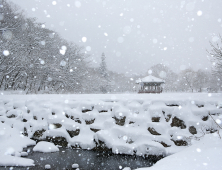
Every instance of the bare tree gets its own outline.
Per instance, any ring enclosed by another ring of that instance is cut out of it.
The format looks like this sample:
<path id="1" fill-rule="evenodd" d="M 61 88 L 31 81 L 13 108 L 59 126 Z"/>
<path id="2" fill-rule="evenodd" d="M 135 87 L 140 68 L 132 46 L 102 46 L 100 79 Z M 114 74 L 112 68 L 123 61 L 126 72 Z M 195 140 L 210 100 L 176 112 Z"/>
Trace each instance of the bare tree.
<path id="1" fill-rule="evenodd" d="M 176 80 L 177 82 L 178 75 L 175 73 L 168 67 L 162 64 L 158 64 L 153 66 L 148 70 L 152 70 L 152 75 L 156 77 L 158 77 L 164 80 L 165 80 L 164 91 L 175 91 L 177 87 L 175 84 Z"/>
<path id="2" fill-rule="evenodd" d="M 181 72 L 180 75 L 180 82 L 179 80 L 180 84 L 179 82 L 180 85 L 179 85 L 183 90 L 184 91 L 191 90 L 192 93 L 194 90 L 194 83 L 196 78 L 196 74 L 195 71 L 190 68 L 188 69 L 187 69 Z"/>
<path id="3" fill-rule="evenodd" d="M 207 53 L 210 54 L 211 59 L 213 67 L 212 65 L 212 68 L 213 74 L 219 76 L 221 79 L 222 77 L 222 37 L 220 36 L 219 35 L 220 39 L 220 43 L 212 44 L 214 43 L 210 42 L 211 47 L 211 51 Z"/>
<path id="4" fill-rule="evenodd" d="M 206 71 L 199 69 L 201 70 L 199 70 L 194 74 L 196 74 L 193 81 L 194 81 L 193 83 L 193 87 L 197 90 L 195 91 L 202 92 L 203 90 L 203 88 L 209 88 L 209 82 L 208 84 L 210 77 L 209 78 L 210 74 Z"/>

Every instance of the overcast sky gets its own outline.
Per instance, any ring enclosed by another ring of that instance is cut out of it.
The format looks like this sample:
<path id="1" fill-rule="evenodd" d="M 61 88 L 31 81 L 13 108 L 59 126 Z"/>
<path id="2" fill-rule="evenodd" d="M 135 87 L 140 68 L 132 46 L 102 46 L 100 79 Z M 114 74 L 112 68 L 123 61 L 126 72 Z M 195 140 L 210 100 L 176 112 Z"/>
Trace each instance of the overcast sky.
<path id="1" fill-rule="evenodd" d="M 190 66 L 196 69 L 210 69 L 211 64 L 207 57 L 206 49 L 210 49 L 209 41 L 218 41 L 218 34 L 222 34 L 222 0 L 77 0 L 11 0 L 25 10 L 27 17 L 37 17 L 39 21 L 45 23 L 46 27 L 55 31 L 59 32 L 62 37 L 85 47 L 84 48 L 91 57 L 94 66 L 99 64 L 102 52 L 106 53 L 108 69 L 123 73 L 144 73 L 154 64 L 162 63 L 170 67 L 176 72 Z"/>

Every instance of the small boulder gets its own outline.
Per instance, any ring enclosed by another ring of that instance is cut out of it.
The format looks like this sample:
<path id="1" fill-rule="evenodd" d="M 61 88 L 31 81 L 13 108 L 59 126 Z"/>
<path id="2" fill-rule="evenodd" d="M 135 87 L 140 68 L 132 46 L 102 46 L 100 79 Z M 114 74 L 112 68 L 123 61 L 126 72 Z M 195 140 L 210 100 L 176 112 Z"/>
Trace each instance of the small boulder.
<path id="1" fill-rule="evenodd" d="M 24 130 L 22 134 L 25 136 L 28 136 L 27 130 L 25 126 L 24 129 Z"/>
<path id="2" fill-rule="evenodd" d="M 98 129 L 90 128 L 90 130 L 96 133 L 97 132 L 101 130 L 99 129 Z"/>
<path id="3" fill-rule="evenodd" d="M 92 111 L 93 110 L 87 109 L 82 109 L 82 113 L 84 113 Z"/>
<path id="4" fill-rule="evenodd" d="M 72 165 L 72 168 L 79 168 L 79 165 L 75 163 L 75 164 Z"/>
<path id="5" fill-rule="evenodd" d="M 63 126 L 59 123 L 55 123 L 53 124 L 55 128 L 53 129 L 61 128 Z"/>
<path id="6" fill-rule="evenodd" d="M 22 122 L 27 122 L 27 120 L 25 119 L 23 119 Z"/>
<path id="7" fill-rule="evenodd" d="M 80 119 L 78 118 L 75 119 L 73 118 L 75 121 L 76 122 L 80 124 L 82 123 Z M 72 120 L 72 115 L 71 118 Z"/>
<path id="8" fill-rule="evenodd" d="M 160 122 L 160 117 L 152 117 L 152 122 Z"/>
<path id="9" fill-rule="evenodd" d="M 108 110 L 100 110 L 99 113 L 108 112 Z"/>
<path id="10" fill-rule="evenodd" d="M 120 126 L 124 126 L 125 125 L 125 121 L 126 117 L 124 116 L 125 117 L 120 117 L 120 119 L 116 117 L 112 117 L 115 119 L 116 124 Z"/>
<path id="11" fill-rule="evenodd" d="M 94 140 L 94 141 L 96 145 L 92 150 L 102 152 L 108 152 L 113 150 L 109 148 L 108 148 L 105 143 L 105 142 L 99 140 L 97 141 Z"/>
<path id="12" fill-rule="evenodd" d="M 65 147 L 67 147 L 68 143 L 66 139 L 66 138 L 59 136 L 56 137 L 46 136 L 46 141 L 54 143 L 55 145 L 59 145 Z"/>
<path id="13" fill-rule="evenodd" d="M 47 130 L 41 129 L 43 130 L 38 130 L 34 132 L 36 133 L 34 133 L 32 138 L 34 139 L 38 139 L 42 137 L 43 133 Z"/>
<path id="14" fill-rule="evenodd" d="M 165 120 L 166 118 L 166 122 L 169 122 L 170 118 L 171 120 L 172 115 L 168 114 L 170 115 L 166 115 Z"/>
<path id="15" fill-rule="evenodd" d="M 6 117 L 10 118 L 13 118 L 17 117 L 13 114 Z"/>
<path id="16" fill-rule="evenodd" d="M 76 129 L 75 131 L 73 130 L 67 130 L 67 131 L 69 134 L 71 138 L 75 136 L 78 136 L 80 132 L 80 129 Z"/>
<path id="17" fill-rule="evenodd" d="M 180 127 L 181 129 L 185 129 L 186 127 L 185 122 L 184 121 L 179 119 L 180 118 L 174 117 L 172 120 L 171 127 L 175 126 L 176 127 Z"/>
<path id="18" fill-rule="evenodd" d="M 152 135 L 162 135 L 160 134 L 153 128 L 149 127 L 148 130 Z"/>
<path id="19" fill-rule="evenodd" d="M 176 146 L 187 146 L 188 145 L 187 141 L 181 140 L 172 140 Z"/>
<path id="20" fill-rule="evenodd" d="M 208 120 L 208 116 L 203 116 L 202 119 L 203 121 L 207 121 Z"/>
<path id="21" fill-rule="evenodd" d="M 89 125 L 94 123 L 95 119 L 91 119 L 93 120 L 85 120 L 86 124 Z"/>
<path id="22" fill-rule="evenodd" d="M 194 135 L 195 134 L 197 134 L 197 131 L 195 127 L 194 126 L 190 126 L 189 128 L 189 132 Z"/>
<path id="23" fill-rule="evenodd" d="M 171 147 L 171 145 L 169 145 L 162 141 L 154 141 L 159 143 L 162 144 L 163 147 Z"/>
<path id="24" fill-rule="evenodd" d="M 45 169 L 51 169 L 51 165 L 47 164 L 46 166 L 45 164 Z"/>
<path id="25" fill-rule="evenodd" d="M 122 170 L 131 170 L 131 168 L 130 167 L 126 167 Z"/>
<path id="26" fill-rule="evenodd" d="M 28 155 L 28 153 L 26 152 L 21 152 L 21 157 L 27 157 Z"/>

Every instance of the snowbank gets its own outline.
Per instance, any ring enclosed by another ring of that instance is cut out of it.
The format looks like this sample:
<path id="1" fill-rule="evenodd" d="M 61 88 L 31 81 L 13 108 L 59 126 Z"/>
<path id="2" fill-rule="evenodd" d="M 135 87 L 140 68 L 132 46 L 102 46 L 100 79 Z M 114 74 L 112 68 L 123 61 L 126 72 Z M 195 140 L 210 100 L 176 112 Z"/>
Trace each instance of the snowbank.
<path id="1" fill-rule="evenodd" d="M 222 141 L 216 133 L 210 135 L 206 135 L 202 140 L 191 146 L 183 150 L 182 151 L 167 157 L 157 162 L 153 167 L 147 168 L 141 168 L 137 170 L 178 170 L 176 169 L 183 170 L 217 170 L 222 169 L 222 162 L 221 164 L 222 156 Z"/>
<path id="2" fill-rule="evenodd" d="M 23 148 L 29 145 L 35 145 L 35 142 L 30 139 L 47 141 L 61 146 L 104 151 L 107 150 L 117 154 L 124 154 L 144 156 L 156 156 L 158 159 L 180 151 L 193 144 L 191 138 L 197 138 L 205 133 L 214 133 L 217 127 L 209 114 L 219 123 L 222 119 L 222 94 L 209 94 L 151 94 L 97 95 L 13 95 L 4 95 L 0 96 L 0 154 L 1 158 L 6 154 L 16 159 L 11 165 L 15 165 L 21 154 Z M 9 156 L 3 163 L 1 160 L 0 165 L 5 165 L 4 162 L 10 162 Z M 27 165 L 33 165 L 33 162 L 27 159 Z M 46 151 L 49 145 L 44 145 L 44 147 L 42 151 Z"/>
<path id="3" fill-rule="evenodd" d="M 30 159 L 21 158 L 20 156 L 22 156 L 21 153 L 25 147 L 36 144 L 36 142 L 21 134 L 19 130 L 14 128 L 13 128 L 5 123 L 2 123 L 2 120 L 0 123 L 0 166 L 32 166 L 34 165 L 34 161 Z M 0 117 L 1 121 L 3 117 Z"/>
<path id="4" fill-rule="evenodd" d="M 0 166 L 34 166 L 34 161 L 30 159 L 26 159 L 24 158 L 18 157 L 7 155 L 0 155 Z"/>

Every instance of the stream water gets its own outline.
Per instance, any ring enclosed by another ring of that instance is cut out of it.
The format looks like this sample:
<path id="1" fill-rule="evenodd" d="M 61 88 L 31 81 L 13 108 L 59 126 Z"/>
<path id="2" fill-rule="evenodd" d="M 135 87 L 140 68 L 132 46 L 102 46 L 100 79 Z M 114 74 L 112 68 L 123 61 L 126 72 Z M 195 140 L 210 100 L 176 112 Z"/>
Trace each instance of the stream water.
<path id="1" fill-rule="evenodd" d="M 88 150 L 74 149 L 60 148 L 59 152 L 50 153 L 46 153 L 34 152 L 32 150 L 33 146 L 28 148 L 29 154 L 27 158 L 33 159 L 35 162 L 35 166 L 33 167 L 0 167 L 0 170 L 6 169 L 15 170 L 28 170 L 26 169 L 32 170 L 36 170 L 45 169 L 45 165 L 47 164 L 51 165 L 51 169 L 54 170 L 67 170 L 72 169 L 72 164 L 76 163 L 79 164 L 79 169 L 82 170 L 115 170 L 122 169 L 125 167 L 129 167 L 132 169 L 134 169 L 142 167 L 149 167 L 153 165 L 155 161 L 150 159 L 137 156 L 122 155 L 118 155 L 106 152 L 97 152 Z"/>

